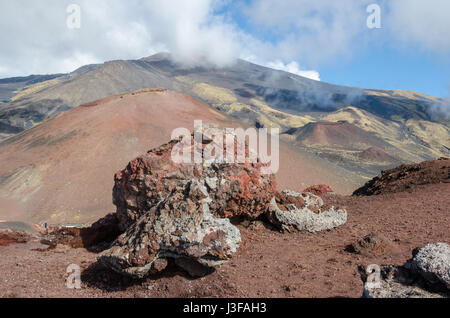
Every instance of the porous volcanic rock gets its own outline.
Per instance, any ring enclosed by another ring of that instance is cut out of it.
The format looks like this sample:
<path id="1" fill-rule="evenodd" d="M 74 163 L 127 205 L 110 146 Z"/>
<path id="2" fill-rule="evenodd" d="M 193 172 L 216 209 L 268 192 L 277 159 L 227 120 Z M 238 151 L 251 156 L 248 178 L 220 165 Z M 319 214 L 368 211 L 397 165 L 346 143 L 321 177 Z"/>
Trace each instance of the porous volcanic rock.
<path id="1" fill-rule="evenodd" d="M 450 297 L 450 290 L 449 285 L 450 279 L 450 247 L 445 243 L 433 243 L 419 249 L 414 249 L 412 259 L 409 260 L 402 266 L 389 265 L 380 267 L 379 280 L 368 281 L 367 273 L 362 272 L 362 277 L 364 284 L 363 297 L 372 298 L 409 298 L 413 297 L 432 298 Z"/>
<path id="2" fill-rule="evenodd" d="M 267 217 L 269 221 L 283 231 L 317 232 L 334 228 L 346 223 L 347 219 L 347 212 L 343 209 L 336 208 L 332 206 L 324 206 L 321 198 L 311 193 L 299 193 L 289 190 L 283 190 L 280 194 L 273 198 L 267 212 Z"/>
<path id="3" fill-rule="evenodd" d="M 422 287 L 426 283 L 418 279 L 417 275 L 416 275 L 404 267 L 390 265 L 380 267 L 380 280 L 378 285 L 367 283 L 367 280 L 364 284 L 363 293 L 363 298 L 439 298 L 446 297 L 446 294 L 432 292 L 428 291 Z M 368 279 L 365 276 L 363 280 Z"/>
<path id="4" fill-rule="evenodd" d="M 411 188 L 417 185 L 444 183 L 450 183 L 450 159 L 446 158 L 441 158 L 437 160 L 425 161 L 420 163 L 408 165 L 401 165 L 395 168 L 381 172 L 381 174 L 367 182 L 364 186 L 354 191 L 353 195 L 375 195 L 387 193 L 401 192 Z"/>
<path id="5" fill-rule="evenodd" d="M 203 138 L 198 142 L 188 138 L 178 139 L 173 140 L 131 161 L 125 169 L 116 173 L 113 191 L 113 202 L 117 208 L 117 215 L 121 229 L 125 230 L 147 212 L 164 199 L 182 182 L 193 179 L 201 180 L 206 186 L 209 195 L 212 201 L 209 205 L 210 211 L 213 215 L 220 217 L 242 217 L 254 219 L 266 211 L 271 199 L 275 196 L 276 189 L 275 178 L 273 174 L 264 174 L 261 169 L 266 166 L 259 161 L 255 162 L 237 162 L 237 151 L 234 152 L 234 163 L 228 163 L 224 161 L 222 156 L 218 155 L 211 160 L 205 157 L 205 148 L 214 143 L 212 135 L 206 128 L 203 132 Z M 198 152 L 201 157 L 201 163 L 179 163 L 173 160 L 173 154 L 178 155 L 187 149 L 191 153 Z M 238 145 L 237 138 L 226 138 L 222 145 L 225 156 Z M 248 156 L 248 148 L 245 144 L 246 153 Z"/>
<path id="6" fill-rule="evenodd" d="M 314 185 L 307 188 L 302 191 L 304 193 L 309 193 L 307 192 L 320 196 L 328 193 L 332 193 L 334 192 L 332 188 L 329 185 L 325 184 L 322 184 L 318 185 Z"/>
<path id="7" fill-rule="evenodd" d="M 108 267 L 122 274 L 129 275 L 136 278 L 141 278 L 150 273 L 155 273 L 164 269 L 168 258 L 173 258 L 178 266 L 182 267 L 193 276 L 203 276 L 213 268 L 228 261 L 240 246 L 241 238 L 239 230 L 226 218 L 217 218 L 209 211 L 213 200 L 209 194 L 204 180 L 193 179 L 178 184 L 167 197 L 144 214 L 118 238 L 110 249 L 103 252 L 99 257 L 99 261 Z"/>
<path id="8" fill-rule="evenodd" d="M 410 262 L 410 267 L 418 271 L 424 278 L 433 283 L 440 281 L 446 285 L 449 290 L 450 288 L 450 246 L 445 243 L 436 243 L 432 244 L 429 244 L 424 247 L 419 249 L 413 258 Z"/>

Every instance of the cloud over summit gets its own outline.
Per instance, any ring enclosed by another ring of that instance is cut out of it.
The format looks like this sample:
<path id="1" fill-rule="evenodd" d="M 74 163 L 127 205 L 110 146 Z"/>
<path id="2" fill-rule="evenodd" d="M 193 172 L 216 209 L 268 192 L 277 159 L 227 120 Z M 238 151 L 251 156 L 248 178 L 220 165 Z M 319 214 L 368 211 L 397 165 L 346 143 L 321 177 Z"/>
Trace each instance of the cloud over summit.
<path id="1" fill-rule="evenodd" d="M 320 80 L 318 70 L 322 64 L 335 63 L 343 58 L 351 58 L 370 41 L 365 23 L 367 16 L 365 9 L 370 0 L 319 1 L 299 0 L 271 0 L 240 2 L 229 0 L 150 0 L 146 1 L 130 0 L 77 0 L 81 8 L 81 28 L 70 30 L 66 25 L 68 0 L 44 0 L 40 1 L 17 0 L 0 2 L 0 40 L 3 44 L 0 53 L 0 77 L 42 73 L 69 72 L 82 65 L 116 59 L 135 59 L 168 50 L 176 61 L 189 66 L 205 63 L 224 67 L 239 58 Z M 447 54 L 450 50 L 450 39 L 446 34 L 450 24 L 447 14 L 450 10 L 450 3 L 445 0 L 380 1 L 383 8 L 383 34 L 402 43 L 418 45 L 424 50 Z"/>

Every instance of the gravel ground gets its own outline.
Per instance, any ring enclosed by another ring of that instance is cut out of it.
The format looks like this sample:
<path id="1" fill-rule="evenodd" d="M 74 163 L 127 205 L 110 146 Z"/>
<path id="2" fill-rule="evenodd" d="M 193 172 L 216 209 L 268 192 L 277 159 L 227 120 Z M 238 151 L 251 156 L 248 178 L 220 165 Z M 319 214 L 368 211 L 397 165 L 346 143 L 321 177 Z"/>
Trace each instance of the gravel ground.
<path id="1" fill-rule="evenodd" d="M 210 275 L 199 279 L 191 279 L 182 272 L 170 266 L 163 274 L 140 281 L 131 281 L 107 270 L 96 264 L 96 254 L 81 248 L 75 249 L 59 245 L 55 249 L 42 251 L 46 247 L 35 241 L 24 244 L 15 244 L 0 248 L 0 296 L 5 297 L 360 297 L 362 293 L 362 282 L 357 269 L 358 265 L 379 264 L 402 264 L 411 257 L 412 250 L 432 242 L 445 242 L 450 244 L 450 194 L 450 184 L 435 184 L 413 187 L 406 192 L 357 197 L 334 195 L 324 195 L 325 202 L 345 207 L 348 212 L 348 222 L 337 229 L 313 234 L 303 234 L 299 233 L 283 234 L 264 227 L 260 222 L 247 227 L 239 225 L 243 239 L 242 247 L 232 260 Z M 388 247 L 383 254 L 356 254 L 345 251 L 346 246 L 371 233 L 381 235 L 389 241 Z M 69 264 L 78 264 L 81 268 L 81 290 L 66 288 L 67 268 Z"/>

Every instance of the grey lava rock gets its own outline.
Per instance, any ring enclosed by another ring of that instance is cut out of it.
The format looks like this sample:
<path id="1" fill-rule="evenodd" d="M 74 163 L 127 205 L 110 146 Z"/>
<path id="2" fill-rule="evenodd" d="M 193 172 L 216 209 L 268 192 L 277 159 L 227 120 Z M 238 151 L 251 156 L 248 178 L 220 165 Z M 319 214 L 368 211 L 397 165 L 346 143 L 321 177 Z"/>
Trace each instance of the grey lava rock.
<path id="1" fill-rule="evenodd" d="M 413 298 L 417 297 L 426 298 L 435 298 L 450 297 L 449 279 L 450 269 L 450 250 L 448 244 L 444 243 L 429 244 L 413 253 L 413 258 L 409 260 L 402 266 L 391 265 L 382 267 L 378 276 L 380 280 L 370 281 L 366 275 L 373 277 L 377 277 L 370 273 L 362 273 L 364 284 L 363 297 L 376 298 Z"/>
<path id="2" fill-rule="evenodd" d="M 273 198 L 269 206 L 267 214 L 269 221 L 280 229 L 284 231 L 316 232 L 335 228 L 346 223 L 347 219 L 347 212 L 343 209 L 336 208 L 332 206 L 324 206 L 321 198 L 311 193 L 299 193 L 289 190 L 284 190 Z"/>
<path id="3" fill-rule="evenodd" d="M 442 298 L 446 296 L 438 293 L 433 293 L 413 284 L 417 281 L 417 277 L 407 269 L 401 266 L 382 266 L 380 274 L 380 280 L 379 285 L 372 285 L 365 282 L 363 292 L 363 297 L 366 298 Z"/>
<path id="4" fill-rule="evenodd" d="M 435 283 L 436 281 L 440 281 L 445 284 L 448 289 L 450 289 L 450 246 L 445 243 L 432 243 L 434 244 L 429 244 L 424 247 L 419 249 L 416 254 L 410 262 L 411 268 L 416 270 L 427 280 L 431 283 Z"/>
<path id="5" fill-rule="evenodd" d="M 145 213 L 116 240 L 111 248 L 103 252 L 99 257 L 100 262 L 117 272 L 137 278 L 141 278 L 151 273 L 157 272 L 165 268 L 156 260 L 171 258 L 175 259 L 177 265 L 185 269 L 193 276 L 203 276 L 215 267 L 227 262 L 238 249 L 241 242 L 241 236 L 239 230 L 226 218 L 220 219 L 212 215 L 209 207 L 212 202 L 205 185 L 203 181 L 193 179 L 185 182 L 174 189 L 169 196 Z"/>

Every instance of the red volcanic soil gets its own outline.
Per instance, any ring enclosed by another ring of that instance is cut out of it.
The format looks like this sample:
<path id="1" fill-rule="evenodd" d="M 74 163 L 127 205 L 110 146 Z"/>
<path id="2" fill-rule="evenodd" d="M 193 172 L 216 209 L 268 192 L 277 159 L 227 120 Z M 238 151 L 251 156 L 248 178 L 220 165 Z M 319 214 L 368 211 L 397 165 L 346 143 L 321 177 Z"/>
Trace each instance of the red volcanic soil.
<path id="1" fill-rule="evenodd" d="M 94 221 L 106 214 L 115 211 L 112 201 L 113 176 L 137 156 L 170 140 L 173 129 L 181 127 L 193 129 L 195 119 L 218 124 L 223 127 L 246 127 L 242 123 L 224 115 L 192 97 L 163 89 L 148 89 L 110 97 L 89 103 L 60 114 L 55 117 L 0 143 L 0 219 L 12 221 L 48 222 L 49 224 L 72 223 L 78 224 Z M 350 193 L 359 183 L 355 176 L 347 174 L 319 159 L 280 142 L 280 169 L 277 175 L 279 188 L 301 189 L 313 184 L 325 183 L 330 185 L 339 193 Z"/>
<path id="2" fill-rule="evenodd" d="M 354 192 L 354 195 L 370 195 L 397 192 L 401 192 L 419 185 L 428 184 L 445 183 L 450 184 L 450 159 L 446 158 L 440 158 L 442 159 L 431 161 L 427 161 L 415 164 L 408 165 L 404 165 L 388 170 L 384 171 L 378 176 L 369 181 L 365 185 Z"/>
<path id="3" fill-rule="evenodd" d="M 388 144 L 371 133 L 364 130 L 351 123 L 344 121 L 340 121 L 338 122 L 319 122 L 309 123 L 298 129 L 293 133 L 298 141 L 304 144 L 310 145 L 327 146 L 337 148 L 358 150 L 373 146 L 382 147 L 386 146 Z"/>
<path id="4" fill-rule="evenodd" d="M 307 188 L 302 191 L 303 193 L 308 192 L 321 196 L 328 193 L 333 193 L 334 191 L 330 186 L 325 184 L 320 184 L 322 185 L 314 185 Z"/>
<path id="5" fill-rule="evenodd" d="M 31 240 L 31 236 L 27 232 L 13 231 L 9 229 L 0 229 L 0 246 L 7 246 L 14 243 L 26 243 Z"/>
<path id="6" fill-rule="evenodd" d="M 391 162 L 395 159 L 384 151 L 384 150 L 378 147 L 369 147 L 369 148 L 363 151 L 359 154 L 359 158 L 366 161 L 377 162 Z"/>
<path id="7" fill-rule="evenodd" d="M 324 195 L 325 203 L 347 207 L 348 223 L 336 229 L 313 234 L 287 233 L 283 234 L 264 227 L 260 222 L 248 226 L 239 225 L 243 240 L 242 247 L 229 263 L 223 265 L 211 275 L 197 279 L 187 278 L 184 272 L 171 268 L 158 276 L 153 276 L 141 281 L 131 281 L 108 271 L 96 264 L 96 253 L 61 245 L 45 251 L 35 250 L 44 246 L 34 242 L 0 247 L 0 272 L 2 276 L 0 283 L 0 297 L 293 297 L 361 297 L 363 287 L 357 267 L 372 264 L 402 264 L 411 257 L 412 249 L 434 242 L 450 242 L 449 226 L 450 222 L 450 183 L 417 186 L 401 193 L 389 193 L 372 196 L 356 196 Z M 78 264 L 81 268 L 81 290 L 66 289 L 67 268 L 71 264 Z M 353 249 L 348 247 L 353 244 Z"/>

